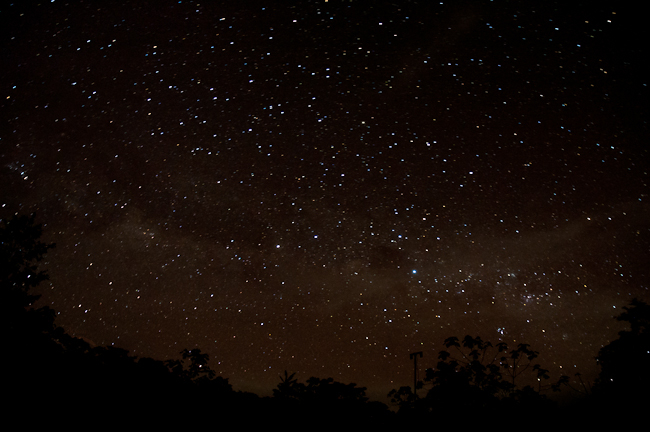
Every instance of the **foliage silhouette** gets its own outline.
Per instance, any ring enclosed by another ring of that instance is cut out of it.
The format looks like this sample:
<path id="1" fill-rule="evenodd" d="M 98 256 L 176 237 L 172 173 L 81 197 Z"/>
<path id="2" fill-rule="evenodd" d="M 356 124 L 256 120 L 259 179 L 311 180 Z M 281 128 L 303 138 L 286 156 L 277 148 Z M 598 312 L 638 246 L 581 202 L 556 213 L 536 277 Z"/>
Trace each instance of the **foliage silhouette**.
<path id="1" fill-rule="evenodd" d="M 285 369 L 284 373 L 284 377 L 280 375 L 280 383 L 278 384 L 276 389 L 273 389 L 273 396 L 276 398 L 286 400 L 299 400 L 304 392 L 305 386 L 302 384 L 298 383 L 297 379 L 294 379 L 295 373 L 289 375 Z"/>
<path id="2" fill-rule="evenodd" d="M 11 374 L 5 375 L 5 388 L 13 389 L 18 397 L 24 396 L 24 388 L 35 385 L 54 373 L 57 365 L 43 360 L 60 355 L 63 351 L 60 341 L 65 333 L 54 325 L 55 312 L 48 307 L 34 308 L 34 303 L 40 296 L 32 293 L 32 289 L 49 278 L 47 273 L 38 267 L 48 250 L 55 246 L 41 241 L 42 225 L 35 224 L 35 215 L 27 216 L 22 215 L 3 220 L 0 229 L 0 287 L 3 299 L 0 303 L 0 312 L 3 334 L 3 349 L 7 350 L 4 357 L 16 366 Z"/>
<path id="3" fill-rule="evenodd" d="M 173 402 L 177 409 L 196 407 L 198 402 L 216 405 L 229 397 L 233 404 L 239 397 L 250 397 L 233 391 L 227 379 L 219 377 L 207 366 L 209 357 L 198 349 L 181 351 L 181 360 L 160 361 L 147 358 L 136 359 L 123 349 L 111 346 L 105 347 L 92 346 L 84 340 L 70 336 L 60 327 L 55 324 L 55 312 L 48 307 L 34 308 L 34 303 L 39 297 L 30 291 L 48 278 L 47 272 L 38 269 L 47 251 L 55 246 L 41 241 L 42 225 L 36 224 L 33 216 L 15 216 L 2 222 L 0 229 L 0 286 L 3 333 L 3 358 L 12 365 L 11 373 L 6 373 L 3 379 L 3 389 L 13 396 L 7 407 L 14 416 L 27 415 L 36 407 L 40 413 L 56 415 L 72 407 L 81 416 L 94 417 L 128 412 L 134 406 L 141 412 L 148 406 L 166 406 Z"/>
<path id="4" fill-rule="evenodd" d="M 23 302 L 30 303 L 36 300 L 39 296 L 29 296 L 27 291 L 36 286 L 41 282 L 48 279 L 47 272 L 38 270 L 38 264 L 43 258 L 47 251 L 56 245 L 43 243 L 40 239 L 42 232 L 42 224 L 35 224 L 35 213 L 30 216 L 14 216 L 8 220 L 4 220 L 0 233 L 0 259 L 2 263 L 0 278 L 4 288 L 12 292 L 17 291 L 25 296 Z"/>
<path id="5" fill-rule="evenodd" d="M 390 397 L 391 404 L 397 406 L 401 409 L 407 410 L 413 408 L 418 399 L 410 386 L 403 386 L 398 389 L 392 389 L 388 394 L 389 399 Z"/>
<path id="6" fill-rule="evenodd" d="M 208 366 L 209 356 L 207 353 L 202 353 L 199 348 L 191 350 L 185 349 L 180 352 L 182 360 L 168 360 L 164 362 L 169 368 L 171 372 L 175 374 L 181 379 L 187 382 L 192 382 L 201 383 L 209 380 L 215 377 L 216 373 Z"/>
<path id="7" fill-rule="evenodd" d="M 290 399 L 313 404 L 328 403 L 335 401 L 342 402 L 365 402 L 369 399 L 365 396 L 366 387 L 356 387 L 356 383 L 345 384 L 335 381 L 331 378 L 323 379 L 312 377 L 308 379 L 306 384 L 300 383 L 295 378 L 295 373 L 289 375 L 285 369 L 284 376 L 280 376 L 280 382 L 273 391 L 274 397 L 281 399 Z"/>
<path id="8" fill-rule="evenodd" d="M 291 412 L 293 416 L 297 416 L 299 420 L 312 422 L 316 418 L 350 422 L 351 421 L 375 422 L 379 424 L 390 420 L 393 416 L 385 404 L 378 402 L 369 402 L 366 393 L 366 387 L 357 387 L 355 383 L 345 384 L 336 381 L 332 378 L 322 379 L 315 377 L 311 377 L 304 383 L 299 382 L 295 377 L 295 373 L 289 374 L 285 369 L 284 376 L 280 375 L 280 382 L 273 391 L 274 398 L 278 410 Z"/>
<path id="9" fill-rule="evenodd" d="M 41 242 L 42 226 L 35 224 L 35 216 L 17 216 L 4 221 L 0 229 L 0 276 L 2 319 L 5 340 L 3 346 L 5 360 L 9 359 L 15 366 L 3 381 L 3 389 L 14 397 L 8 407 L 14 416 L 27 416 L 36 409 L 45 417 L 59 416 L 65 412 L 74 412 L 77 421 L 88 421 L 98 418 L 117 418 L 132 421 L 130 416 L 157 413 L 151 419 L 160 419 L 158 425 L 168 427 L 172 424 L 185 424 L 188 418 L 199 419 L 242 418 L 258 412 L 260 420 L 283 412 L 290 416 L 293 408 L 286 401 L 298 403 L 305 421 L 313 421 L 315 413 L 322 417 L 337 413 L 337 418 L 384 419 L 391 415 L 386 406 L 380 403 L 368 403 L 364 387 L 336 382 L 331 378 L 326 379 L 310 378 L 305 385 L 286 372 L 272 398 L 260 398 L 252 393 L 234 392 L 227 378 L 219 377 L 209 366 L 209 356 L 198 348 L 181 350 L 180 358 L 162 361 L 149 358 L 137 358 L 122 348 L 93 346 L 82 339 L 71 336 L 55 324 L 55 312 L 47 306 L 36 310 L 33 305 L 39 296 L 29 291 L 48 278 L 47 273 L 37 268 L 45 255 L 53 246 Z"/>
<path id="10" fill-rule="evenodd" d="M 511 351 L 505 343 L 493 344 L 478 337 L 472 337 L 468 335 L 461 341 L 456 337 L 450 337 L 445 340 L 444 344 L 447 349 L 439 353 L 437 366 L 426 370 L 424 382 L 429 389 L 425 397 L 419 398 L 414 395 L 410 388 L 404 387 L 390 392 L 391 402 L 399 407 L 399 414 L 423 419 L 430 415 L 442 415 L 451 422 L 460 415 L 481 415 L 508 408 L 521 412 L 538 407 L 551 408 L 551 404 L 541 391 L 547 389 L 541 383 L 549 378 L 548 371 L 533 361 L 539 356 L 526 344 L 520 344 Z M 519 382 L 527 371 L 530 375 L 527 380 L 537 382 L 536 388 L 526 385 L 520 388 Z"/>
<path id="11" fill-rule="evenodd" d="M 619 331 L 619 338 L 600 349 L 597 358 L 601 371 L 593 389 L 594 394 L 601 399 L 607 399 L 607 403 L 613 403 L 624 406 L 647 404 L 650 400 L 647 393 L 650 382 L 650 305 L 635 298 L 629 306 L 623 307 L 624 311 L 615 319 L 629 324 L 630 330 Z"/>
<path id="12" fill-rule="evenodd" d="M 48 250 L 56 245 L 43 243 L 40 239 L 42 232 L 42 225 L 35 224 L 35 215 L 27 216 L 14 216 L 8 220 L 3 220 L 3 225 L 0 229 L 0 286 L 4 299 L 1 312 L 4 328 L 11 333 L 48 333 L 54 331 L 54 311 L 46 307 L 35 310 L 31 307 L 40 296 L 29 291 L 47 279 L 49 274 L 37 268 Z"/>
<path id="13" fill-rule="evenodd" d="M 160 425 L 169 427 L 173 419 L 184 425 L 190 416 L 195 419 L 248 417 L 255 412 L 260 420 L 273 416 L 307 422 L 322 421 L 352 421 L 385 427 L 393 424 L 394 416 L 383 403 L 368 401 L 365 387 L 312 377 L 303 384 L 285 370 L 271 398 L 261 398 L 251 393 L 234 392 L 227 378 L 219 377 L 209 366 L 209 356 L 198 348 L 181 350 L 180 358 L 162 361 L 131 356 L 127 350 L 112 346 L 98 347 L 68 334 L 55 323 L 55 312 L 48 307 L 35 308 L 39 296 L 31 291 L 48 278 L 47 272 L 38 268 L 46 253 L 55 245 L 41 242 L 42 228 L 31 215 L 3 220 L 0 229 L 0 283 L 4 360 L 12 365 L 3 378 L 3 390 L 13 396 L 6 406 L 13 416 L 28 416 L 36 410 L 46 417 L 74 409 L 79 421 L 110 417 L 159 412 Z M 462 341 L 454 336 L 446 339 L 435 368 L 427 369 L 424 381 L 416 385 L 428 388 L 425 397 L 417 397 L 411 388 L 405 386 L 390 392 L 391 403 L 399 407 L 399 418 L 420 419 L 429 424 L 433 418 L 440 427 L 451 426 L 469 415 L 480 416 L 497 412 L 526 416 L 543 414 L 551 419 L 555 409 L 543 393 L 548 387 L 572 386 L 568 377 L 563 377 L 553 386 L 544 385 L 549 379 L 548 371 L 536 363 L 539 354 L 524 343 L 511 350 L 504 342 L 494 345 L 477 337 L 466 336 Z M 592 390 L 578 376 L 583 394 L 588 394 L 576 415 L 600 413 L 607 410 L 641 414 L 648 402 L 647 388 L 650 384 L 650 305 L 636 299 L 615 319 L 629 324 L 630 329 L 621 331 L 618 338 L 599 350 L 597 359 L 602 371 Z"/>
<path id="14" fill-rule="evenodd" d="M 567 376 L 562 376 L 555 386 L 556 388 L 567 387 L 582 397 L 563 407 L 563 415 L 582 427 L 587 427 L 585 420 L 601 428 L 603 420 L 622 421 L 621 415 L 625 414 L 625 421 L 643 417 L 650 401 L 650 397 L 647 390 L 650 383 L 650 331 L 650 306 L 646 303 L 634 298 L 630 305 L 623 307 L 624 312 L 613 318 L 628 323 L 631 329 L 619 331 L 619 337 L 601 348 L 596 359 L 601 369 L 600 373 L 593 386 L 583 380 L 581 374 L 577 373 L 574 380 Z"/>

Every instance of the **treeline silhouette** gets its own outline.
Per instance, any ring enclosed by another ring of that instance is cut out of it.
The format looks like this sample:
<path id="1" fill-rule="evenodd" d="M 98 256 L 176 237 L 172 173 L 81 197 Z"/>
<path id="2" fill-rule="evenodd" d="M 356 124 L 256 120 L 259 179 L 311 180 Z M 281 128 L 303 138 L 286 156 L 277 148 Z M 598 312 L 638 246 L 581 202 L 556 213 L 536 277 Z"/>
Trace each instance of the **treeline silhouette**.
<path id="1" fill-rule="evenodd" d="M 636 299 L 615 319 L 628 323 L 631 329 L 619 332 L 619 338 L 600 350 L 596 359 L 601 367 L 601 373 L 593 385 L 583 382 L 580 377 L 562 377 L 552 383 L 548 371 L 535 362 L 539 353 L 524 343 L 510 349 L 505 343 L 493 344 L 478 337 L 448 337 L 435 367 L 428 369 L 415 390 L 406 386 L 391 391 L 388 395 L 395 408 L 367 399 L 365 387 L 312 377 L 303 384 L 285 370 L 271 398 L 234 390 L 227 378 L 219 377 L 209 366 L 209 356 L 199 349 L 181 350 L 178 359 L 160 360 L 130 356 L 127 350 L 111 346 L 98 347 L 68 334 L 55 323 L 55 313 L 50 307 L 33 308 L 38 297 L 29 291 L 49 277 L 37 265 L 54 245 L 41 242 L 42 228 L 31 214 L 4 220 L 0 231 L 0 282 L 2 286 L 1 318 L 4 325 L 3 357 L 4 369 L 3 388 L 10 398 L 4 405 L 11 417 L 48 420 L 60 417 L 85 422 L 107 419 L 119 421 L 138 418 L 142 425 L 171 426 L 197 420 L 213 421 L 217 424 L 246 425 L 271 421 L 287 428 L 329 423 L 341 423 L 385 427 L 402 424 L 433 425 L 451 427 L 496 415 L 523 421 L 532 418 L 555 419 L 570 416 L 582 423 L 612 410 L 640 416 L 649 401 L 650 367 L 650 306 Z M 564 389 L 581 394 L 581 398 L 571 406 L 558 406 L 547 394 Z"/>
<path id="2" fill-rule="evenodd" d="M 306 384 L 299 383 L 285 372 L 285 380 L 280 382 L 272 398 L 234 390 L 228 379 L 216 375 L 209 365 L 209 355 L 198 349 L 183 349 L 178 359 L 160 360 L 131 356 L 127 350 L 112 346 L 102 347 L 92 346 L 85 340 L 71 336 L 55 323 L 55 312 L 47 306 L 35 308 L 34 303 L 40 296 L 29 293 L 31 289 L 48 279 L 48 274 L 37 267 L 47 251 L 55 246 L 41 242 L 42 226 L 36 224 L 33 216 L 16 216 L 4 221 L 0 230 L 0 281 L 2 291 L 1 314 L 4 326 L 3 359 L 5 364 L 3 390 L 13 396 L 4 406 L 15 418 L 73 418 L 82 424 L 102 418 L 116 420 L 143 419 L 143 424 L 165 427 L 196 421 L 210 421 L 222 426 L 227 422 L 240 421 L 247 425 L 277 419 L 293 425 L 320 418 L 323 422 L 339 420 L 371 422 L 394 416 L 385 404 L 369 401 L 365 394 L 366 388 L 337 382 L 332 379 L 309 378 Z"/>

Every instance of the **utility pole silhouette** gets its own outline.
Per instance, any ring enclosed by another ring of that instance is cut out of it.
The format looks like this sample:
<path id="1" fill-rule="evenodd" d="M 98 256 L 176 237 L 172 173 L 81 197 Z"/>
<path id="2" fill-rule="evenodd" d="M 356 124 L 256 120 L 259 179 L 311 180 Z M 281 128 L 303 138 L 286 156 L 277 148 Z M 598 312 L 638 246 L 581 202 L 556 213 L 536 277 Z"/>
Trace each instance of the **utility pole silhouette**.
<path id="1" fill-rule="evenodd" d="M 410 359 L 414 360 L 414 381 L 413 392 L 415 397 L 417 397 L 417 371 L 418 373 L 417 364 L 417 360 L 418 356 L 422 358 L 423 354 L 420 350 L 420 352 L 411 353 L 410 355 Z"/>

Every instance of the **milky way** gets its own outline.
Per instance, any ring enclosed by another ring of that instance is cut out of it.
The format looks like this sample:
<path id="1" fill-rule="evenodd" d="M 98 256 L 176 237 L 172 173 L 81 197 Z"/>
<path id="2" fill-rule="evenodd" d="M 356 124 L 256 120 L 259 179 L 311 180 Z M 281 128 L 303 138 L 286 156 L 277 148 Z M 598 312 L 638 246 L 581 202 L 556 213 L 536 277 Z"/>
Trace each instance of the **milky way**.
<path id="1" fill-rule="evenodd" d="M 624 327 L 611 318 L 634 297 L 649 301 L 648 139 L 647 26 L 625 2 L 589 2 L 572 6 L 552 1 L 379 1 L 231 2 L 155 1 L 56 1 L 38 4 L 20 2 L 2 7 L 2 120 L 0 159 L 2 217 L 35 212 L 47 238 L 57 245 L 44 263 L 51 279 L 39 287 L 42 304 L 55 308 L 59 326 L 98 345 L 114 345 L 156 359 L 177 358 L 181 349 L 199 347 L 211 355 L 211 366 L 237 389 L 269 394 L 283 370 L 367 386 L 372 397 L 381 400 L 390 389 L 412 383 L 411 351 L 423 351 L 422 367 L 433 366 L 442 341 L 449 336 L 479 335 L 494 342 L 530 343 L 554 377 L 581 372 L 594 379 L 596 352 Z"/>

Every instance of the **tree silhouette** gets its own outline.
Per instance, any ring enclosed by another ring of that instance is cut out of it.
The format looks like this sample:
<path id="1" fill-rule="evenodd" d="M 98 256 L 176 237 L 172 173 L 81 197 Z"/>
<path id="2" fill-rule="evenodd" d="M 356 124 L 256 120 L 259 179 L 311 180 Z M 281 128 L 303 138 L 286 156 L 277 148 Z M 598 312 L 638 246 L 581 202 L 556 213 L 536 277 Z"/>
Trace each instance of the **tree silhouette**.
<path id="1" fill-rule="evenodd" d="M 294 378 L 296 374 L 292 373 L 290 376 L 286 370 L 284 372 L 284 377 L 280 375 L 280 383 L 278 384 L 276 389 L 273 389 L 273 397 L 284 400 L 294 400 L 296 401 L 302 398 L 305 392 L 305 388 L 304 384 L 300 383 Z"/>
<path id="2" fill-rule="evenodd" d="M 316 377 L 311 377 L 304 383 L 299 382 L 295 377 L 295 373 L 290 374 L 284 370 L 284 376 L 280 375 L 280 381 L 273 393 L 277 412 L 288 413 L 296 422 L 303 421 L 313 423 L 316 418 L 320 421 L 363 421 L 366 426 L 368 421 L 379 423 L 387 421 L 391 418 L 391 414 L 386 405 L 379 402 L 368 402 L 365 387 L 357 387 L 355 383 L 346 384 L 336 381 L 332 378 L 321 379 Z"/>
<path id="3" fill-rule="evenodd" d="M 35 215 L 27 216 L 22 215 L 3 220 L 0 229 L 0 286 L 2 297 L 0 313 L 3 335 L 3 347 L 16 367 L 7 379 L 7 385 L 16 386 L 16 390 L 24 394 L 24 389 L 35 385 L 48 376 L 52 366 L 47 360 L 61 354 L 62 348 L 55 338 L 62 335 L 63 331 L 58 331 L 54 323 L 55 312 L 46 306 L 35 310 L 33 304 L 41 296 L 31 293 L 32 289 L 48 278 L 47 273 L 37 268 L 44 256 L 54 245 L 45 243 L 40 240 L 42 233 L 42 226 L 35 223 Z"/>
<path id="4" fill-rule="evenodd" d="M 227 378 L 216 376 L 216 372 L 209 367 L 209 355 L 196 348 L 191 350 L 185 349 L 180 352 L 181 360 L 166 360 L 164 363 L 175 381 L 170 382 L 167 392 L 175 396 L 180 394 L 184 395 L 182 399 L 176 398 L 177 404 L 186 410 L 190 409 L 194 410 L 198 409 L 207 410 L 216 406 L 223 408 L 226 404 L 232 410 L 234 392 Z"/>
<path id="5" fill-rule="evenodd" d="M 600 349 L 597 360 L 602 369 L 594 387 L 593 392 L 601 398 L 605 398 L 615 403 L 628 405 L 632 403 L 648 402 L 648 389 L 650 382 L 650 305 L 635 298 L 629 306 L 623 307 L 624 311 L 615 318 L 619 321 L 627 322 L 630 326 L 630 330 L 619 331 L 619 338 Z"/>
<path id="6" fill-rule="evenodd" d="M 0 258 L 2 263 L 1 272 L 1 281 L 5 289 L 13 289 L 24 293 L 48 278 L 46 271 L 38 271 L 38 263 L 42 260 L 45 253 L 56 245 L 43 243 L 40 239 L 42 232 L 42 225 L 35 223 L 35 214 L 29 215 L 14 216 L 10 219 L 2 221 L 3 225 L 0 231 Z"/>
<path id="7" fill-rule="evenodd" d="M 392 404 L 399 407 L 401 409 L 409 409 L 413 406 L 417 399 L 415 394 L 410 386 L 403 386 L 398 389 L 393 389 L 389 392 L 388 397 L 390 398 Z"/>
<path id="8" fill-rule="evenodd" d="M 333 402 L 368 402 L 365 392 L 366 387 L 357 387 L 355 383 L 345 384 L 336 381 L 332 378 L 322 379 L 315 377 L 311 377 L 307 380 L 306 384 L 300 383 L 295 378 L 295 373 L 289 375 L 285 369 L 284 376 L 280 375 L 280 382 L 273 391 L 274 398 L 289 400 L 296 400 L 304 403 L 313 404 L 325 404 Z"/>
<path id="9" fill-rule="evenodd" d="M 424 398 L 417 398 L 407 386 L 389 393 L 393 403 L 400 407 L 400 413 L 422 418 L 424 414 L 441 414 L 450 424 L 457 419 L 459 415 L 478 414 L 482 415 L 495 410 L 509 408 L 521 412 L 524 407 L 548 407 L 548 400 L 539 392 L 543 389 L 541 382 L 549 378 L 547 371 L 534 362 L 539 354 L 526 344 L 519 344 L 514 350 L 509 350 L 506 343 L 493 344 L 478 337 L 472 337 L 468 335 L 461 341 L 456 337 L 450 337 L 445 340 L 444 344 L 447 349 L 439 353 L 437 367 L 427 369 L 424 381 L 430 388 Z M 519 382 L 527 371 L 529 375 L 528 381 L 537 383 L 536 388 L 529 385 L 521 387 Z"/>
<path id="10" fill-rule="evenodd" d="M 3 360 L 12 365 L 3 378 L 3 390 L 12 396 L 4 407 L 16 417 L 33 415 L 34 410 L 44 417 L 55 418 L 73 409 L 78 421 L 122 415 L 124 419 L 137 412 L 140 416 L 149 407 L 174 406 L 173 413 L 180 414 L 202 407 L 205 414 L 220 405 L 222 413 L 229 412 L 237 399 L 227 379 L 218 377 L 208 365 L 209 356 L 198 349 L 181 351 L 181 360 L 160 361 L 147 358 L 136 359 L 126 350 L 116 347 L 93 347 L 84 340 L 70 336 L 54 322 L 55 312 L 48 307 L 34 309 L 34 302 L 40 297 L 30 291 L 48 278 L 47 273 L 38 267 L 45 255 L 54 245 L 41 242 L 42 226 L 35 224 L 35 216 L 14 216 L 0 224 L 0 307 L 3 336 Z M 171 412 L 164 412 L 167 419 Z M 231 400 L 227 406 L 223 400 Z"/>
<path id="11" fill-rule="evenodd" d="M 330 403 L 335 401 L 344 403 L 361 402 L 369 401 L 365 394 L 366 387 L 356 387 L 356 383 L 344 384 L 333 380 L 333 378 L 321 379 L 314 377 L 307 379 L 307 385 L 305 388 L 305 398 L 316 403 Z"/>
<path id="12" fill-rule="evenodd" d="M 2 317 L 4 328 L 10 332 L 23 332 L 27 330 L 37 330 L 33 327 L 40 327 L 42 331 L 48 332 L 54 330 L 54 312 L 46 307 L 36 310 L 32 310 L 32 305 L 40 296 L 29 291 L 48 278 L 47 272 L 38 269 L 39 264 L 48 250 L 56 245 L 43 243 L 40 239 L 42 234 L 42 225 L 35 224 L 35 215 L 27 216 L 13 216 L 10 220 L 3 220 L 0 229 L 0 286 L 4 300 L 2 304 Z"/>
<path id="13" fill-rule="evenodd" d="M 209 359 L 209 355 L 206 353 L 202 353 L 200 349 L 196 348 L 191 350 L 185 349 L 180 352 L 182 360 L 168 360 L 165 362 L 171 371 L 173 373 L 186 382 L 203 383 L 212 379 L 217 375 L 208 365 Z"/>

